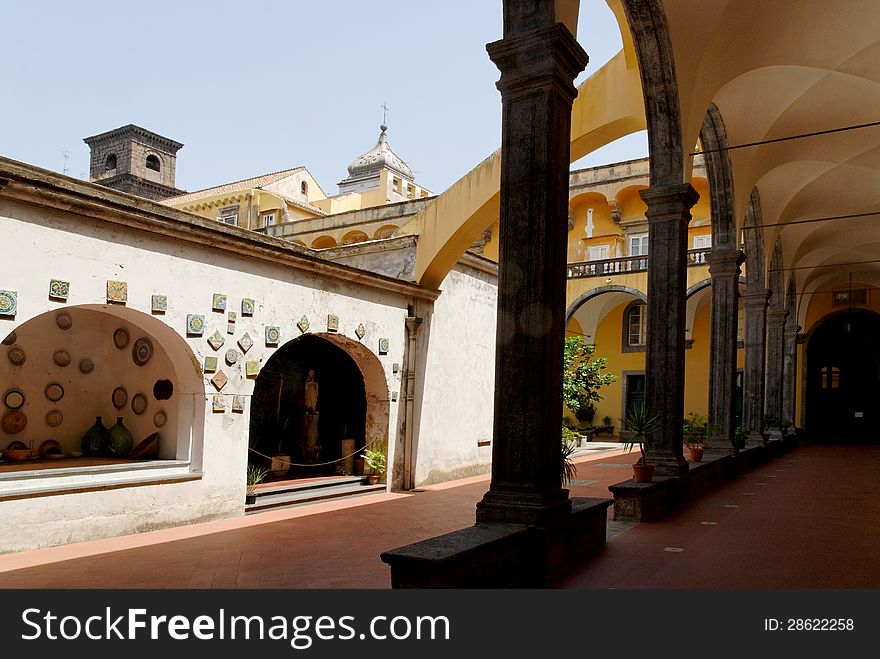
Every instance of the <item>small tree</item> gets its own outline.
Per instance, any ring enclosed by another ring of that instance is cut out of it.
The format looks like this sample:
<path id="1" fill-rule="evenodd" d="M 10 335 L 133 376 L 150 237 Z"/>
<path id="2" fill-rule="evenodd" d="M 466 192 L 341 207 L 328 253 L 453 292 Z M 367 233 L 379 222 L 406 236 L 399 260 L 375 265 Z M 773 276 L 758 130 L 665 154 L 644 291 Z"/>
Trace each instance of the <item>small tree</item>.
<path id="1" fill-rule="evenodd" d="M 616 377 L 610 373 L 605 373 L 607 360 L 605 357 L 594 357 L 596 349 L 594 345 L 586 343 L 582 337 L 567 337 L 564 344 L 563 375 L 563 400 L 566 406 L 577 416 L 579 411 L 583 417 L 585 411 L 588 415 L 591 406 L 595 412 L 595 404 L 603 398 L 598 392 L 599 388 L 616 381 Z"/>

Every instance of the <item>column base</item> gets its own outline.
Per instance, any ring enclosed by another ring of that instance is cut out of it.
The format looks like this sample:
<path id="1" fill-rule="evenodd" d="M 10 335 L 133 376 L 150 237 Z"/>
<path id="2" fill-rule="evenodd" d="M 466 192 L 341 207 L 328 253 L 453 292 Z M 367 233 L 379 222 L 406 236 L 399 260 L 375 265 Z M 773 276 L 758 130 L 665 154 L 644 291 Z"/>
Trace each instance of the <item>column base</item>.
<path id="1" fill-rule="evenodd" d="M 649 451 L 647 457 L 648 463 L 655 465 L 655 476 L 662 477 L 671 477 L 676 478 L 685 476 L 689 471 L 689 464 L 683 455 L 675 455 L 667 453 L 658 454 Z"/>
<path id="2" fill-rule="evenodd" d="M 568 490 L 562 489 L 549 493 L 536 492 L 532 490 L 524 491 L 490 489 L 476 505 L 476 523 L 487 523 L 523 524 L 544 527 L 550 527 L 563 521 L 571 515 L 572 505 L 568 495 Z"/>

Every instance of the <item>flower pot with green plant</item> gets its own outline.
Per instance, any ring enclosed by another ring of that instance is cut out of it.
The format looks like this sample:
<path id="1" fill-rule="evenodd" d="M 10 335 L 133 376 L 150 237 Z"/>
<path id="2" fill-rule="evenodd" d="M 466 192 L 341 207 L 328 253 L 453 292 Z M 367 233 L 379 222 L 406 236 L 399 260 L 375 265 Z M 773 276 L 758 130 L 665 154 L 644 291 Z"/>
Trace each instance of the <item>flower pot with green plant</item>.
<path id="1" fill-rule="evenodd" d="M 650 483 L 653 479 L 654 465 L 648 464 L 647 459 L 647 451 L 650 447 L 650 435 L 659 423 L 659 416 L 651 413 L 644 404 L 636 404 L 631 407 L 621 421 L 622 425 L 621 435 L 625 447 L 629 452 L 638 444 L 642 457 L 633 465 L 634 480 L 639 483 Z"/>
<path id="2" fill-rule="evenodd" d="M 698 414 L 694 412 L 690 412 L 685 419 L 683 425 L 683 443 L 684 455 L 687 460 L 693 462 L 701 462 L 705 447 L 714 428 L 705 416 Z"/>
<path id="3" fill-rule="evenodd" d="M 745 442 L 749 435 L 749 431 L 746 427 L 742 426 L 738 426 L 735 430 L 734 435 L 734 444 L 735 448 L 739 450 L 745 448 Z"/>
<path id="4" fill-rule="evenodd" d="M 252 464 L 248 464 L 246 474 L 246 493 L 245 502 L 247 506 L 256 502 L 256 486 L 262 482 L 270 472 L 267 468 Z"/>
<path id="5" fill-rule="evenodd" d="M 373 484 L 377 483 L 379 479 L 385 472 L 387 468 L 387 460 L 385 452 L 381 449 L 365 449 L 363 456 L 365 465 L 366 477 L 368 483 Z"/>
<path id="6" fill-rule="evenodd" d="M 577 434 L 563 426 L 562 432 L 561 455 L 561 478 L 563 487 L 570 484 L 576 474 L 576 468 L 571 457 L 575 450 L 577 445 L 576 440 Z"/>

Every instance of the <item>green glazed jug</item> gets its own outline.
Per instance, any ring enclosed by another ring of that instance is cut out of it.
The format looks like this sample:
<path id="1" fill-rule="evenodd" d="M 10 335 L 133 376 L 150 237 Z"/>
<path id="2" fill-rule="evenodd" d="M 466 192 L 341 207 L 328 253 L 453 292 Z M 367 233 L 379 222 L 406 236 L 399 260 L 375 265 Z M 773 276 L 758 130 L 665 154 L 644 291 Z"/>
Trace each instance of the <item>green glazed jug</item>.
<path id="1" fill-rule="evenodd" d="M 108 430 L 108 437 L 103 447 L 103 454 L 108 457 L 119 458 L 124 458 L 129 454 L 134 445 L 132 433 L 124 426 L 122 417 L 117 417 L 117 421 L 115 425 Z"/>
<path id="2" fill-rule="evenodd" d="M 81 449 L 84 456 L 91 457 L 101 456 L 103 450 L 103 446 L 110 440 L 110 434 L 107 428 L 103 425 L 101 416 L 97 416 L 94 425 L 85 432 L 81 438 Z"/>

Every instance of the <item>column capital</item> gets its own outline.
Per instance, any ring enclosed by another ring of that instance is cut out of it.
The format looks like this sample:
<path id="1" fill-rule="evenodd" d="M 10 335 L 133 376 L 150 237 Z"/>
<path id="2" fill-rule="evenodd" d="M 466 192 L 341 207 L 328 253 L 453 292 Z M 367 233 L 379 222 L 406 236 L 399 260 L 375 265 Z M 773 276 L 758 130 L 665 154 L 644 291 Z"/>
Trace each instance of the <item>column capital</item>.
<path id="1" fill-rule="evenodd" d="M 589 57 L 564 24 L 558 23 L 524 33 L 505 37 L 486 46 L 489 56 L 501 72 L 501 77 L 496 86 L 504 96 L 528 93 L 554 84 L 572 100 L 578 95 L 572 80 L 585 68 Z"/>
<path id="2" fill-rule="evenodd" d="M 682 215 L 682 209 L 690 209 L 699 199 L 699 194 L 690 183 L 654 186 L 639 191 L 639 195 L 648 207 L 647 217 L 649 221 L 661 218 L 666 215 Z"/>
<path id="3" fill-rule="evenodd" d="M 709 272 L 712 277 L 721 276 L 738 276 L 740 272 L 740 267 L 745 260 L 745 254 L 740 250 L 734 249 L 714 248 L 709 254 L 707 259 L 709 264 Z"/>
<path id="4" fill-rule="evenodd" d="M 742 295 L 744 305 L 747 307 L 766 307 L 770 295 L 770 291 L 765 289 L 755 290 L 751 291 L 747 289 Z"/>
<path id="5" fill-rule="evenodd" d="M 776 324 L 780 325 L 784 324 L 785 320 L 788 315 L 788 311 L 784 309 L 777 309 L 769 308 L 767 314 L 767 320 L 768 324 Z"/>
<path id="6" fill-rule="evenodd" d="M 405 318 L 405 324 L 409 332 L 413 334 L 417 332 L 423 321 L 420 317 L 409 316 Z"/>

